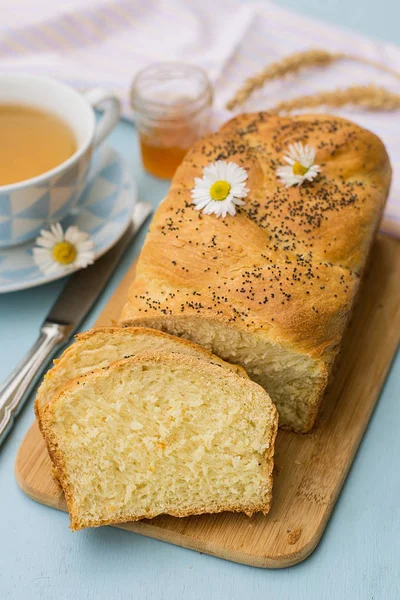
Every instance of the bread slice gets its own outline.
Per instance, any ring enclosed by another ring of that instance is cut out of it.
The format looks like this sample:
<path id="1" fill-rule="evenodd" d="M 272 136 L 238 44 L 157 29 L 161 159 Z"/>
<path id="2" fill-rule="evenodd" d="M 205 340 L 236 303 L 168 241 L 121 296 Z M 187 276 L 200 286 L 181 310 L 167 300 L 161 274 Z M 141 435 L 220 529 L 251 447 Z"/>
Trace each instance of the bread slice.
<path id="1" fill-rule="evenodd" d="M 103 367 L 128 356 L 136 355 L 142 352 L 157 351 L 179 352 L 213 362 L 236 372 L 242 376 L 247 377 L 245 370 L 241 367 L 227 363 L 195 343 L 164 333 L 149 328 L 131 327 L 124 328 L 112 327 L 103 327 L 90 330 L 76 336 L 76 341 L 64 352 L 60 358 L 54 361 L 54 366 L 46 375 L 38 391 L 35 404 L 36 414 L 39 418 L 41 410 L 53 396 L 57 394 L 68 381 L 96 368 Z"/>
<path id="2" fill-rule="evenodd" d="M 217 132 L 192 145 L 175 175 L 167 196 L 157 209 L 137 265 L 136 274 L 120 319 L 120 325 L 152 327 L 199 343 L 225 360 L 244 366 L 250 377 L 265 388 L 278 408 L 280 426 L 299 432 L 307 432 L 313 427 L 343 339 L 373 239 L 381 217 L 390 186 L 391 166 L 384 145 L 375 135 L 349 121 L 330 115 L 301 115 L 289 117 L 259 113 L 238 115 Z M 191 192 L 204 167 L 217 160 L 233 161 L 247 170 L 249 193 L 236 215 L 220 218 L 197 211 L 192 203 Z M 289 145 L 298 142 L 311 145 L 316 151 L 315 161 L 322 170 L 314 181 L 286 188 L 277 176 L 276 169 L 282 165 Z"/>
<path id="3" fill-rule="evenodd" d="M 180 517 L 196 514 L 229 511 L 252 513 L 260 511 L 267 513 L 270 508 L 274 446 L 278 418 L 276 409 L 265 391 L 257 384 L 211 362 L 181 354 L 160 352 L 146 353 L 117 362 L 71 381 L 42 410 L 42 431 L 65 494 L 73 530 L 154 517 L 162 513 Z"/>

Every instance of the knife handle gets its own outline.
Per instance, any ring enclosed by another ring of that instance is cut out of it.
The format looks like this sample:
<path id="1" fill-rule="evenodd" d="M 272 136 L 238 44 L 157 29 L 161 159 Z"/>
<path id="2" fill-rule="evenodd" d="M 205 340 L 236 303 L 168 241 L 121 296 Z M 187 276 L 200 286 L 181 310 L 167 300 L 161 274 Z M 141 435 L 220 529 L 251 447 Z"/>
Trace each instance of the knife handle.
<path id="1" fill-rule="evenodd" d="M 27 399 L 29 390 L 35 382 L 42 369 L 56 349 L 59 346 L 68 339 L 71 327 L 67 325 L 62 325 L 45 321 L 41 328 L 39 337 L 24 358 L 17 366 L 5 382 L 0 389 L 0 446 L 10 430 L 14 420 L 20 410 Z"/>

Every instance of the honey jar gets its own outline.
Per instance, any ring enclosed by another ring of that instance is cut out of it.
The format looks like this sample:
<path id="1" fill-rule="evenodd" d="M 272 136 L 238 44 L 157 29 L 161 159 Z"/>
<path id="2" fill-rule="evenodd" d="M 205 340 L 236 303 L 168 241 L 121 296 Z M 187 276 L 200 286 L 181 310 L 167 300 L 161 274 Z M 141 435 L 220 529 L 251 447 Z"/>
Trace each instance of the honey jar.
<path id="1" fill-rule="evenodd" d="M 134 110 L 136 126 L 138 131 L 143 165 L 148 173 L 161 178 L 171 178 L 184 157 L 189 147 L 197 140 L 207 133 L 212 102 L 212 87 L 205 72 L 199 67 L 185 63 L 167 62 L 153 64 L 139 72 L 133 82 L 131 93 L 131 103 Z"/>

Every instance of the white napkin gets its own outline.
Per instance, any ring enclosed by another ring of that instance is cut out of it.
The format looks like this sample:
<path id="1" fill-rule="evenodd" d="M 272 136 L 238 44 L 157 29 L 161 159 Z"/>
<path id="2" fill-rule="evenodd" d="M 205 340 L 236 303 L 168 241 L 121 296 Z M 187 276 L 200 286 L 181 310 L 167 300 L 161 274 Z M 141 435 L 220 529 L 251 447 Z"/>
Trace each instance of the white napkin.
<path id="1" fill-rule="evenodd" d="M 233 115 L 223 107 L 246 78 L 257 73 L 266 65 L 290 53 L 311 48 L 319 48 L 361 56 L 400 71 L 400 51 L 395 45 L 368 40 L 360 35 L 318 22 L 281 8 L 270 2 L 250 2 L 243 5 L 233 0 L 86 0 L 82 10 L 82 0 L 63 0 L 62 4 L 50 0 L 14 0 L 11 10 L 3 11 L 0 23 L 0 66 L 2 71 L 20 71 L 42 73 L 61 78 L 82 91 L 99 85 L 111 89 L 121 97 L 126 117 L 131 118 L 128 98 L 131 81 L 138 69 L 154 61 L 167 60 L 182 60 L 203 66 L 215 87 L 215 118 L 219 123 Z M 374 68 L 349 61 L 340 61 L 324 69 L 310 68 L 285 79 L 270 83 L 253 95 L 240 110 L 267 109 L 282 100 L 317 91 L 373 82 L 400 94 L 400 81 Z M 398 113 L 373 112 L 347 107 L 330 111 L 352 119 L 379 135 L 387 146 L 394 170 L 394 178 L 391 195 L 386 210 L 384 228 L 400 236 L 400 121 Z"/>

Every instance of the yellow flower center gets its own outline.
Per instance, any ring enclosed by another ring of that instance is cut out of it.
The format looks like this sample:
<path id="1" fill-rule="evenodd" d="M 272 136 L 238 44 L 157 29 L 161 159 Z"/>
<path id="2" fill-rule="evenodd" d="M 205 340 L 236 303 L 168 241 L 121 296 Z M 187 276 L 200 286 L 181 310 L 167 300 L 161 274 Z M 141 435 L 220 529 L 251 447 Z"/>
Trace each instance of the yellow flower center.
<path id="1" fill-rule="evenodd" d="M 67 241 L 57 242 L 53 248 L 52 253 L 54 259 L 59 263 L 66 265 L 73 263 L 76 258 L 77 254 L 76 247 Z"/>
<path id="2" fill-rule="evenodd" d="M 222 201 L 226 199 L 230 192 L 231 186 L 228 182 L 223 180 L 219 180 L 212 185 L 210 189 L 210 195 L 213 200 L 218 201 Z"/>
<path id="3" fill-rule="evenodd" d="M 304 176 L 307 172 L 309 169 L 301 164 L 299 161 L 296 161 L 293 165 L 292 169 L 294 174 L 297 175 Z"/>

